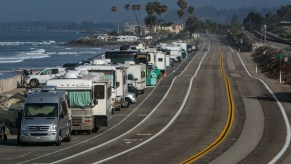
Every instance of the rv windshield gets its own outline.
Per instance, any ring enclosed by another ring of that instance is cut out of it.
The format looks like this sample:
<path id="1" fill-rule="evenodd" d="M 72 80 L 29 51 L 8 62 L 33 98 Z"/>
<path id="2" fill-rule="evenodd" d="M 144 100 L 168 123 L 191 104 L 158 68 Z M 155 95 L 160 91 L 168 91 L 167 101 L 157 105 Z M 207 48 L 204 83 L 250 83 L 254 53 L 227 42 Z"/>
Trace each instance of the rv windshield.
<path id="1" fill-rule="evenodd" d="M 68 103 L 70 108 L 82 108 L 91 106 L 92 99 L 91 92 L 91 91 L 87 90 L 89 91 L 68 91 L 69 100 Z"/>
<path id="2" fill-rule="evenodd" d="M 26 104 L 25 107 L 24 117 L 57 117 L 58 115 L 58 104 L 56 103 L 35 103 L 31 104 Z"/>
<path id="3" fill-rule="evenodd" d="M 114 63 L 124 63 L 126 61 L 135 61 L 135 57 L 136 53 L 135 52 L 127 51 L 119 51 L 115 52 L 117 51 L 109 52 L 111 51 L 105 53 L 105 58 L 107 59 L 111 59 L 111 62 Z"/>

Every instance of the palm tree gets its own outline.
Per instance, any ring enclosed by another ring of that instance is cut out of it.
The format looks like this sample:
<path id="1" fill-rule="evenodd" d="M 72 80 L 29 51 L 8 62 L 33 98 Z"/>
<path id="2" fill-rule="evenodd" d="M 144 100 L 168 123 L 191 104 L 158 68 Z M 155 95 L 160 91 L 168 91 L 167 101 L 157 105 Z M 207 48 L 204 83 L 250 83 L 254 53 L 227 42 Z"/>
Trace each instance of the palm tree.
<path id="1" fill-rule="evenodd" d="M 184 27 L 183 26 L 184 22 L 183 24 L 184 11 L 180 9 L 180 10 L 177 11 L 177 14 L 182 23 L 182 30 Z"/>
<path id="2" fill-rule="evenodd" d="M 142 24 L 140 11 L 142 7 L 140 4 L 136 4 L 136 11 L 138 11 L 138 15 L 139 23 Z"/>
<path id="3" fill-rule="evenodd" d="M 155 7 L 153 2 L 150 2 L 146 4 L 145 9 L 148 15 L 145 19 L 145 24 L 148 24 L 149 22 L 150 29 L 150 33 L 152 33 L 152 27 L 154 23 L 154 21 L 156 21 L 154 14 L 155 10 Z"/>
<path id="4" fill-rule="evenodd" d="M 129 5 L 131 4 L 125 4 L 124 8 L 127 10 L 129 10 L 131 6 Z"/>
<path id="5" fill-rule="evenodd" d="M 189 6 L 188 8 L 188 12 L 190 15 L 191 17 L 192 15 L 192 14 L 194 11 L 194 7 L 193 6 Z"/>
<path id="6" fill-rule="evenodd" d="M 112 14 L 113 13 L 117 12 L 117 10 L 116 6 L 113 6 L 111 9 Z"/>
<path id="7" fill-rule="evenodd" d="M 186 2 L 183 0 L 178 0 L 177 4 L 180 8 L 180 9 L 184 11 L 185 10 L 187 6 L 187 2 Z"/>
<path id="8" fill-rule="evenodd" d="M 184 21 L 185 23 L 184 18 L 184 11 L 187 7 L 187 2 L 186 2 L 183 0 L 178 0 L 177 3 L 178 7 L 179 5 L 180 10 L 177 11 L 178 16 L 182 21 L 182 27 L 184 27 Z"/>

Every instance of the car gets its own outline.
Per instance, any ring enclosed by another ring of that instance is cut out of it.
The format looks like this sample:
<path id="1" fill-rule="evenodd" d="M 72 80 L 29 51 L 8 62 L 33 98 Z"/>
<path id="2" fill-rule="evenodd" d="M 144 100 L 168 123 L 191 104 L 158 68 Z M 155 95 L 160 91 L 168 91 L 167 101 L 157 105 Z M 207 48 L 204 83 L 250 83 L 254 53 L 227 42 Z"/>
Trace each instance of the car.
<path id="1" fill-rule="evenodd" d="M 125 95 L 125 100 L 122 105 L 123 108 L 126 108 L 130 106 L 130 104 L 133 104 L 137 102 L 137 97 L 135 93 L 133 92 L 128 92 L 126 96 Z"/>
<path id="2" fill-rule="evenodd" d="M 33 88 L 37 87 L 41 84 L 45 84 L 47 80 L 64 75 L 65 71 L 65 68 L 59 67 L 53 67 L 51 68 L 47 68 L 35 74 L 31 74 L 27 76 L 26 77 L 26 82 L 29 86 Z"/>

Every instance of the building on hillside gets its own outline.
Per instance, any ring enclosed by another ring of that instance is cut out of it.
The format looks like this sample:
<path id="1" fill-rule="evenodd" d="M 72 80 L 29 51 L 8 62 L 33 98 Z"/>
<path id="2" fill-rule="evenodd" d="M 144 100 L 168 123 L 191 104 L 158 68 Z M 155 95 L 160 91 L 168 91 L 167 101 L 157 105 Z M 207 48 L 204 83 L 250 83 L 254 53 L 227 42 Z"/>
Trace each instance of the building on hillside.
<path id="1" fill-rule="evenodd" d="M 135 42 L 139 40 L 140 38 L 136 36 L 126 36 L 128 35 L 124 36 L 126 35 L 120 35 L 122 36 L 118 36 L 117 39 L 118 42 Z"/>
<path id="2" fill-rule="evenodd" d="M 169 33 L 175 33 L 177 34 L 181 32 L 182 28 L 182 26 L 180 25 L 172 25 L 168 26 L 156 26 L 153 28 L 153 32 L 156 33 L 163 31 L 165 31 Z"/>

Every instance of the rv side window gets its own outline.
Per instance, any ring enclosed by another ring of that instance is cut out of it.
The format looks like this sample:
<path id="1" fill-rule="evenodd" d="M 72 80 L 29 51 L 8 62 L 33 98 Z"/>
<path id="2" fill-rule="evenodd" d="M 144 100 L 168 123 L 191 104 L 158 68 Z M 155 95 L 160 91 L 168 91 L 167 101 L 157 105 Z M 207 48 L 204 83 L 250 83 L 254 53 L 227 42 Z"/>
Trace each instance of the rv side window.
<path id="1" fill-rule="evenodd" d="M 66 101 L 61 101 L 61 107 L 63 111 L 65 114 L 66 116 L 68 113 L 67 105 Z"/>
<path id="2" fill-rule="evenodd" d="M 107 92 L 107 96 L 108 94 L 107 99 L 109 99 L 110 98 L 112 93 L 112 88 L 110 87 L 112 86 L 108 87 Z"/>
<path id="3" fill-rule="evenodd" d="M 159 63 L 160 62 L 163 62 L 163 58 L 158 58 Z"/>
<path id="4" fill-rule="evenodd" d="M 145 78 L 146 75 L 144 74 L 146 74 L 145 71 L 142 71 L 141 74 L 141 78 Z"/>
<path id="5" fill-rule="evenodd" d="M 104 97 L 104 86 L 100 85 L 96 85 L 95 87 L 94 85 L 94 98 L 99 99 L 104 99 L 105 95 Z"/>
<path id="6" fill-rule="evenodd" d="M 77 108 L 75 107 L 80 108 L 87 107 L 91 105 L 92 95 L 91 96 L 91 91 L 84 90 L 83 92 L 83 90 L 77 91 L 70 90 L 69 92 L 68 90 L 69 100 L 69 104 L 68 104 L 70 108 Z"/>

